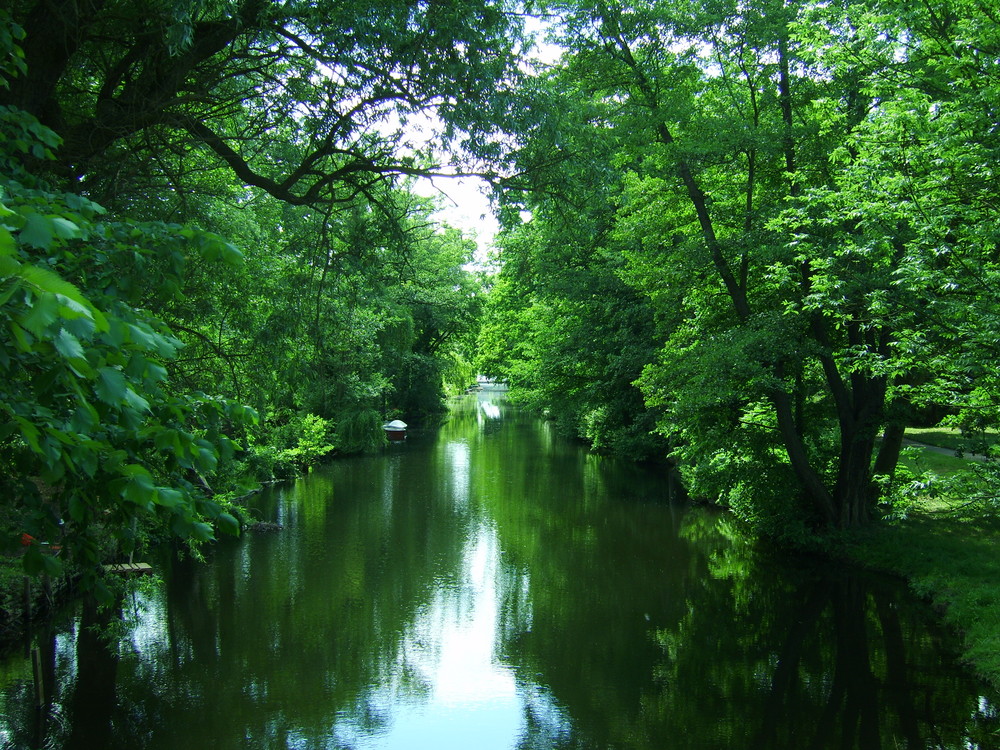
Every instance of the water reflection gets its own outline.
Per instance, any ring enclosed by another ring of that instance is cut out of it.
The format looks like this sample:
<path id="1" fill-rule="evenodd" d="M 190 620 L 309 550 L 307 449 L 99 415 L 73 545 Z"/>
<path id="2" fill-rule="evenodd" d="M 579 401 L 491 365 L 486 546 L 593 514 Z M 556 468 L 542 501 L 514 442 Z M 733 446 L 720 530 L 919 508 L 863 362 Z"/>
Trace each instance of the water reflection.
<path id="1" fill-rule="evenodd" d="M 481 738 L 476 747 L 513 748 L 522 730 L 517 686 L 513 672 L 497 661 L 495 636 L 498 617 L 497 566 L 500 562 L 497 537 L 492 529 L 483 525 L 470 534 L 463 555 L 463 569 L 460 576 L 439 581 L 428 603 L 420 609 L 399 640 L 398 675 L 405 675 L 407 683 L 421 687 L 404 695 L 396 683 L 381 688 L 378 700 L 394 717 L 384 732 L 367 737 L 349 720 L 337 730 L 338 740 L 347 746 L 371 748 L 466 747 L 471 737 Z"/>
<path id="2" fill-rule="evenodd" d="M 32 710 L 30 670 L 17 657 L 0 666 L 0 747 L 129 748 L 495 748 L 499 750 L 631 748 L 991 748 L 998 725 L 995 697 L 963 672 L 951 657 L 951 639 L 898 582 L 803 560 L 779 559 L 747 541 L 725 516 L 681 507 L 661 472 L 590 455 L 555 437 L 547 424 L 520 417 L 489 391 L 457 402 L 451 420 L 435 433 L 419 434 L 381 456 L 343 460 L 261 500 L 257 512 L 285 528 L 216 547 L 207 566 L 187 560 L 166 565 L 163 586 L 126 603 L 137 622 L 118 650 L 93 637 L 91 611 L 42 641 L 52 701 L 47 713 Z"/>
<path id="3" fill-rule="evenodd" d="M 501 415 L 499 406 L 498 406 L 491 401 L 484 400 L 480 400 L 479 404 L 481 412 L 486 419 L 499 419 Z"/>

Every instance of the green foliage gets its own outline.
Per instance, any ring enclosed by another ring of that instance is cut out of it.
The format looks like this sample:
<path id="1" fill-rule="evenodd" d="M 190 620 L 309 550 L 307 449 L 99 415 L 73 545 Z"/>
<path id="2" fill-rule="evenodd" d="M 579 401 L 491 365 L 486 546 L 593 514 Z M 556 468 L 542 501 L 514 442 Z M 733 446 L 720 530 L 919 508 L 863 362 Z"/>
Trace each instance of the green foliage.
<path id="1" fill-rule="evenodd" d="M 294 447 L 284 449 L 279 454 L 279 459 L 290 462 L 300 469 L 309 469 L 321 459 L 333 452 L 336 447 L 329 441 L 332 431 L 330 423 L 322 418 L 311 414 L 307 414 L 295 419 L 286 426 L 286 429 L 294 433 Z"/>
<path id="2" fill-rule="evenodd" d="M 719 4 L 682 9 L 672 4 L 558 3 L 561 24 L 553 31 L 567 52 L 537 83 L 538 117 L 517 156 L 517 166 L 535 192 L 509 206 L 492 322 L 483 332 L 483 366 L 501 373 L 531 401 L 575 422 L 594 445 L 604 446 L 608 413 L 602 400 L 622 391 L 607 382 L 623 360 L 596 356 L 606 336 L 630 355 L 627 369 L 645 397 L 645 408 L 631 404 L 627 411 L 653 418 L 696 495 L 721 501 L 768 533 L 801 526 L 846 527 L 866 523 L 892 482 L 901 427 L 950 411 L 956 424 L 980 431 L 998 418 L 994 324 L 998 319 L 995 192 L 991 186 L 1000 154 L 993 110 L 998 22 L 972 2 L 935 6 L 802 3 Z M 603 324 L 623 310 L 643 308 L 654 326 L 637 338 Z M 601 383 L 600 396 L 576 401 L 590 383 Z M 532 222 L 519 229 L 517 208 L 530 209 Z"/>
<path id="3" fill-rule="evenodd" d="M 113 4 L 71 5 L 58 14 L 34 9 L 38 3 L 29 0 L 13 6 L 13 39 L 24 38 L 24 52 L 10 58 L 24 73 L 0 93 L 0 103 L 28 111 L 66 138 L 59 162 L 87 175 L 88 185 L 105 204 L 116 193 L 140 205 L 149 185 L 167 181 L 183 201 L 181 185 L 208 163 L 227 172 L 226 186 L 253 186 L 293 206 L 325 207 L 376 195 L 400 175 L 433 173 L 437 168 L 435 148 L 450 142 L 490 154 L 490 132 L 509 107 L 502 96 L 520 76 L 515 53 L 521 39 L 519 14 L 506 13 L 504 3 L 493 0 L 448 4 L 387 1 L 345 4 L 323 0 L 319 2 L 154 2 L 127 0 Z M 405 124 L 431 114 L 442 124 L 429 143 L 415 143 Z M 183 153 L 184 167 L 175 171 L 176 159 Z"/>
<path id="4" fill-rule="evenodd" d="M 471 362 L 481 300 L 477 275 L 464 269 L 474 247 L 456 231 L 434 226 L 430 201 L 413 197 L 404 179 L 441 172 L 437 149 L 449 141 L 488 151 L 486 132 L 500 103 L 486 99 L 521 76 L 514 64 L 520 21 L 491 0 L 451 8 L 399 2 L 344 6 L 333 3 L 138 3 L 130 1 L 115 6 L 67 7 L 62 14 L 31 13 L 32 2 L 18 3 L 4 29 L 11 56 L 1 70 L 11 87 L 0 95 L 7 145 L 0 167 L 29 187 L 43 174 L 51 185 L 70 185 L 123 221 L 107 223 L 108 245 L 100 264 L 85 269 L 89 284 L 113 286 L 115 296 L 163 321 L 183 348 L 170 362 L 171 383 L 178 391 L 211 393 L 251 405 L 262 414 L 313 414 L 352 434 L 337 450 L 380 446 L 382 418 L 403 411 L 412 422 L 441 411 L 443 363 Z M 71 227 L 41 215 L 27 218 L 24 241 L 41 246 Z M 442 125 L 425 144 L 413 145 L 406 121 L 432 112 Z M 132 252 L 144 235 L 157 235 L 148 253 Z M 108 394 L 121 386 L 107 370 L 101 382 Z M 263 426 L 253 434 L 258 448 L 271 439 Z M 233 264 L 236 245 L 250 249 L 243 263 Z M 59 344 L 70 353 L 74 342 L 64 337 Z M 209 91 L 211 103 L 189 91 Z"/>
<path id="5" fill-rule="evenodd" d="M 107 220 L 101 207 L 78 195 L 53 192 L 6 179 L 0 204 L 0 403 L 4 418 L 0 444 L 4 492 L 15 500 L 12 522 L 33 538 L 22 559 L 27 573 L 56 575 L 68 558 L 101 593 L 103 585 L 94 581 L 105 554 L 133 554 L 143 536 L 135 522 L 150 523 L 194 544 L 214 538 L 215 529 L 236 533 L 236 520 L 206 493 L 207 480 L 235 451 L 230 435 L 255 422 L 252 409 L 198 392 L 175 392 L 171 387 L 167 366 L 183 345 L 163 322 L 138 306 L 141 282 L 161 281 L 155 293 L 166 296 L 182 285 L 185 264 L 191 256 L 238 262 L 239 254 L 220 238 L 177 225 Z M 4 117 L 5 127 L 30 134 L 39 130 L 22 113 Z M 62 557 L 47 554 L 42 542 L 62 546 Z M 17 543 L 7 536 L 5 547 Z M 17 152 L 17 142 L 5 142 Z"/>
<path id="6" fill-rule="evenodd" d="M 27 69 L 24 51 L 20 44 L 25 36 L 25 30 L 20 26 L 12 21 L 9 11 L 4 10 L 0 12 L 0 88 L 6 89 L 10 87 L 11 80 L 25 73 Z"/>
<path id="7" fill-rule="evenodd" d="M 499 239 L 502 271 L 492 288 L 480 333 L 477 367 L 485 373 L 510 383 L 513 398 L 555 418 L 560 432 L 585 440 L 594 450 L 642 459 L 663 455 L 664 445 L 654 434 L 655 414 L 646 407 L 634 383 L 655 351 L 653 313 L 647 301 L 620 280 L 621 257 L 605 231 L 614 207 L 608 203 L 614 186 L 572 182 L 583 167 L 574 161 L 554 170 L 572 196 L 569 204 L 586 207 L 572 212 L 564 196 L 541 196 L 532 204 L 533 218 L 529 223 L 512 222 Z M 601 153 L 586 152 L 579 157 L 598 159 Z"/>
<path id="8" fill-rule="evenodd" d="M 337 427 L 337 440 L 344 448 L 345 452 L 372 452 L 384 446 L 386 438 L 382 427 L 384 423 L 378 411 L 372 408 L 342 411 Z"/>

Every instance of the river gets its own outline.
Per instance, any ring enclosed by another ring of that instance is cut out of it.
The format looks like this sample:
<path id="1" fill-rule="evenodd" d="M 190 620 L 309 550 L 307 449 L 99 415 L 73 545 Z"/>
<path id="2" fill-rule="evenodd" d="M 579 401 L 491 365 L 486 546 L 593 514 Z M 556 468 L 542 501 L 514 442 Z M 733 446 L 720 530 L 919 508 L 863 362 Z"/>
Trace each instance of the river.
<path id="1" fill-rule="evenodd" d="M 488 391 L 454 400 L 449 421 L 373 456 L 343 459 L 255 499 L 255 517 L 282 525 L 278 531 L 251 532 L 208 549 L 206 561 L 160 559 L 160 578 L 126 600 L 120 645 L 111 649 L 87 627 L 89 614 L 74 613 L 39 641 L 50 705 L 34 710 L 30 662 L 20 653 L 0 662 L 0 748 L 65 748 L 427 750 L 874 748 L 992 748 L 998 727 L 997 696 L 955 662 L 955 641 L 928 608 L 896 580 L 810 559 L 784 557 L 750 542 L 726 515 L 682 503 L 661 469 L 595 456 L 555 435 L 551 425 L 509 408 L 501 394 Z"/>

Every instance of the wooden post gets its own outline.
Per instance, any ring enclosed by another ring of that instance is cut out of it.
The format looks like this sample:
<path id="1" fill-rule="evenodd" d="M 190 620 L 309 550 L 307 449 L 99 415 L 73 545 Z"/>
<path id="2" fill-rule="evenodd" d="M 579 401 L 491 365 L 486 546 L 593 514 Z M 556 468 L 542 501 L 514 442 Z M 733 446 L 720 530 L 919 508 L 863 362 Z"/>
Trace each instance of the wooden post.
<path id="1" fill-rule="evenodd" d="M 31 654 L 36 701 L 36 707 L 41 708 L 45 706 L 45 692 L 40 650 L 37 646 L 32 648 Z"/>

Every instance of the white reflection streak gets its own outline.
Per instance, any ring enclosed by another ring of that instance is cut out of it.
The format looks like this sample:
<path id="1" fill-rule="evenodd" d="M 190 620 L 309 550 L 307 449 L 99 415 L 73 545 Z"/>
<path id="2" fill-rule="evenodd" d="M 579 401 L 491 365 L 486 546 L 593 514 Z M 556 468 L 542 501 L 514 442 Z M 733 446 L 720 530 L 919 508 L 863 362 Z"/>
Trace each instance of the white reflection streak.
<path id="1" fill-rule="evenodd" d="M 452 485 L 450 489 L 456 507 L 467 505 L 469 497 L 471 465 L 469 447 L 466 443 L 458 442 L 453 442 L 446 445 L 445 450 L 447 461 L 449 465 Z"/>
<path id="2" fill-rule="evenodd" d="M 501 590 L 497 580 L 501 572 L 500 543 L 494 527 L 486 522 L 472 528 L 461 551 L 460 568 L 455 575 L 440 576 L 428 602 L 417 614 L 401 640 L 396 672 L 390 685 L 386 685 L 374 703 L 391 712 L 393 718 L 383 730 L 372 735 L 353 722 L 341 720 L 335 730 L 337 740 L 362 748 L 466 747 L 473 740 L 481 750 L 515 747 L 525 728 L 521 700 L 513 671 L 496 661 Z M 452 496 L 457 507 L 468 503 L 471 467 L 469 445 L 454 442 L 446 447 Z"/>
<path id="3" fill-rule="evenodd" d="M 496 579 L 499 560 L 497 537 L 493 529 L 483 525 L 478 531 L 465 554 L 466 570 L 464 584 L 456 590 L 440 590 L 433 608 L 440 608 L 440 624 L 431 623 L 440 630 L 430 637 L 439 639 L 440 650 L 437 664 L 425 665 L 433 671 L 429 678 L 435 700 L 449 706 L 501 700 L 514 700 L 516 696 L 515 680 L 510 671 L 494 662 L 495 646 L 499 612 Z"/>

